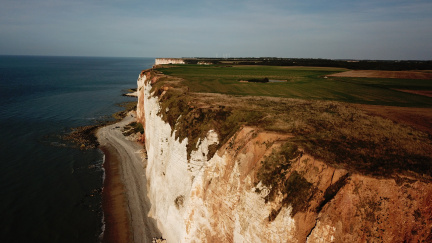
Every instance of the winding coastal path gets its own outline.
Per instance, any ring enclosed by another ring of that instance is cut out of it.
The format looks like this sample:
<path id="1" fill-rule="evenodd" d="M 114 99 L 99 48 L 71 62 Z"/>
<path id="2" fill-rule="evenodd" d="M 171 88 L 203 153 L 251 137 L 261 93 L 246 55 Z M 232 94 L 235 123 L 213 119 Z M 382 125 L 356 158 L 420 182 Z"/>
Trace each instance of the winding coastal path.
<path id="1" fill-rule="evenodd" d="M 145 172 L 145 164 L 147 161 L 142 158 L 144 150 L 143 145 L 137 142 L 127 140 L 126 137 L 122 134 L 124 126 L 135 121 L 135 115 L 132 111 L 120 122 L 100 128 L 97 133 L 98 140 L 101 148 L 105 155 L 105 161 L 104 165 L 106 176 L 104 185 L 103 204 L 106 225 L 103 242 L 152 242 L 152 238 L 161 236 L 155 220 L 147 216 L 150 209 L 150 203 L 147 197 L 146 179 Z"/>

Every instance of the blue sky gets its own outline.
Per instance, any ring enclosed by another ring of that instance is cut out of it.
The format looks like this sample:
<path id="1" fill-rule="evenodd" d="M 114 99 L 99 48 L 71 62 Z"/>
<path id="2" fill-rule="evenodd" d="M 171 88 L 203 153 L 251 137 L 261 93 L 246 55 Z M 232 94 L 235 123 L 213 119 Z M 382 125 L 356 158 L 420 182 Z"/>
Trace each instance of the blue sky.
<path id="1" fill-rule="evenodd" d="M 260 57 L 264 56 L 285 57 L 373 59 L 411 59 L 432 60 L 432 0 L 366 0 L 360 1 L 312 0 L 308 1 L 272 0 L 261 1 L 255 0 L 184 1 L 164 0 L 147 1 L 125 0 L 0 0 L 0 54 L 26 55 L 107 56 L 169 57 L 190 57 L 194 56 L 219 57 L 225 56 L 238 57 Z"/>

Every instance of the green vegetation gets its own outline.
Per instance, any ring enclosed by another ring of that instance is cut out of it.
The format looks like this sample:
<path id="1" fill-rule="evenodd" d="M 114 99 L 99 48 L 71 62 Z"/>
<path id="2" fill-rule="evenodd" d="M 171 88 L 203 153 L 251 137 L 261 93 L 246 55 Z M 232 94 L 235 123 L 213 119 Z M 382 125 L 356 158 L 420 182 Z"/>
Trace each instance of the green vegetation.
<path id="1" fill-rule="evenodd" d="M 184 84 L 188 86 L 191 92 L 216 93 L 235 95 L 267 96 L 278 97 L 338 101 L 354 103 L 383 105 L 400 106 L 432 107 L 432 98 L 401 92 L 394 89 L 432 90 L 432 80 L 408 80 L 396 79 L 327 77 L 327 75 L 348 70 L 342 68 L 265 66 L 240 66 L 170 65 L 157 69 L 165 74 L 185 79 Z M 265 78 L 272 80 L 287 80 L 287 82 L 269 83 L 243 83 L 238 80 L 257 80 Z"/>
<path id="2" fill-rule="evenodd" d="M 131 122 L 131 123 L 125 126 L 124 128 L 123 135 L 126 136 L 130 136 L 132 134 L 138 133 L 138 132 L 142 134 L 144 133 L 144 129 L 142 124 L 140 123 L 135 122 Z"/>
<path id="3" fill-rule="evenodd" d="M 432 138 L 427 134 L 379 117 L 370 116 L 348 104 L 339 101 L 362 103 L 432 107 L 432 98 L 409 94 L 393 90 L 395 88 L 432 89 L 430 80 L 406 80 L 343 78 L 324 78 L 325 75 L 345 70 L 338 68 L 294 67 L 250 66 L 221 66 L 173 65 L 157 69 L 167 75 L 176 75 L 176 78 L 164 77 L 153 86 L 155 95 L 160 97 L 162 107 L 160 114 L 176 131 L 176 136 L 181 140 L 188 138 L 188 155 L 195 148 L 198 141 L 206 136 L 208 130 L 215 130 L 219 136 L 220 145 L 212 147 L 209 157 L 234 134 L 243 125 L 255 126 L 266 130 L 292 134 L 294 137 L 290 142 L 299 146 L 307 153 L 336 167 L 342 167 L 351 172 L 356 172 L 379 177 L 392 177 L 396 174 L 403 174 L 430 180 L 432 173 Z M 288 166 L 286 159 L 279 161 L 279 167 L 275 169 L 269 161 L 263 164 L 260 178 L 269 177 L 265 183 L 269 185 L 281 178 L 277 171 Z M 237 80 L 260 79 L 265 78 L 288 81 L 281 83 L 241 83 Z M 329 191 L 328 198 L 333 194 Z"/>
<path id="4" fill-rule="evenodd" d="M 285 179 L 286 175 L 289 171 L 292 162 L 300 157 L 301 154 L 298 149 L 298 146 L 290 143 L 286 143 L 277 150 L 273 149 L 272 153 L 264 159 L 261 163 L 262 164 L 261 169 L 257 174 L 257 179 L 262 182 L 266 186 L 272 189 L 266 198 L 266 202 L 269 201 L 273 201 L 280 190 L 282 183 Z"/>
<path id="5" fill-rule="evenodd" d="M 301 157 L 301 153 L 295 144 L 289 142 L 282 145 L 279 149 L 275 150 L 261 162 L 262 166 L 257 175 L 257 180 L 262 182 L 267 187 L 271 189 L 265 200 L 266 202 L 275 200 L 276 196 L 280 193 L 283 197 L 281 206 L 286 206 L 291 205 L 292 207 L 291 215 L 293 216 L 298 212 L 306 210 L 308 206 L 308 202 L 316 188 L 301 175 L 298 172 L 290 170 L 291 164 L 293 162 Z M 274 220 L 280 211 L 280 210 L 273 210 L 269 217 L 269 221 Z"/>
<path id="6" fill-rule="evenodd" d="M 291 205 L 293 209 L 292 210 L 291 215 L 294 216 L 297 212 L 304 211 L 308 208 L 310 199 L 311 199 L 317 189 L 313 184 L 309 182 L 302 176 L 296 171 L 293 171 L 286 181 L 283 182 L 283 188 L 282 192 L 284 193 L 284 197 L 282 201 L 282 206 L 286 206 Z"/>
<path id="7" fill-rule="evenodd" d="M 187 151 L 189 160 L 191 151 L 196 148 L 197 140 L 204 138 L 209 130 L 214 130 L 218 133 L 219 139 L 219 145 L 211 147 L 208 156 L 211 158 L 219 147 L 223 145 L 238 129 L 242 125 L 247 123 L 251 124 L 255 121 L 259 120 L 262 114 L 251 110 L 235 110 L 224 105 L 216 106 L 212 105 L 196 106 L 196 99 L 192 96 L 186 94 L 187 90 L 180 88 L 170 88 L 161 96 L 161 109 L 158 114 L 176 131 L 176 137 L 181 141 L 188 137 Z M 162 88 L 154 93 L 161 93 Z"/>
<path id="8" fill-rule="evenodd" d="M 264 78 L 258 78 L 260 79 L 256 78 L 246 80 L 249 82 L 262 83 L 268 83 L 269 81 L 270 80 L 266 77 Z"/>

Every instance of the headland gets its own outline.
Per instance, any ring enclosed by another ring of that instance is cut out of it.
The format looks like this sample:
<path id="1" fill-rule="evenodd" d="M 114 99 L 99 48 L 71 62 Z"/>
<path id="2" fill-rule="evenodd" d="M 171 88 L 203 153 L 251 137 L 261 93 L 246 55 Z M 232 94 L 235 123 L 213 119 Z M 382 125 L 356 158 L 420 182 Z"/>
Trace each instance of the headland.
<path id="1" fill-rule="evenodd" d="M 136 114 L 129 114 L 124 122 L 101 129 L 98 134 L 102 146 L 117 154 L 120 178 L 123 182 L 124 199 L 119 205 L 130 218 L 123 228 L 131 228 L 121 237 L 137 242 L 162 235 L 170 242 L 250 242 L 255 241 L 278 242 L 354 242 L 364 240 L 389 242 L 400 241 L 428 241 L 432 239 L 431 199 L 432 195 L 432 137 L 424 122 L 408 123 L 407 118 L 396 120 L 394 114 L 408 110 L 424 118 L 431 117 L 420 113 L 430 113 L 432 105 L 430 97 L 404 90 L 431 90 L 429 71 L 408 74 L 424 77 L 407 82 L 397 73 L 396 77 L 371 79 L 333 75 L 350 70 L 339 67 L 322 67 L 220 64 L 216 65 L 177 65 L 186 60 L 170 59 L 167 64 L 160 64 L 141 73 L 137 82 L 138 101 Z M 146 152 L 135 142 L 126 142 L 122 129 L 135 119 L 143 127 Z M 393 107 L 393 116 L 376 114 L 364 107 Z M 282 82 L 240 82 L 255 79 L 278 80 Z M 159 230 L 145 230 L 157 225 Z M 157 220 L 148 222 L 147 216 Z"/>

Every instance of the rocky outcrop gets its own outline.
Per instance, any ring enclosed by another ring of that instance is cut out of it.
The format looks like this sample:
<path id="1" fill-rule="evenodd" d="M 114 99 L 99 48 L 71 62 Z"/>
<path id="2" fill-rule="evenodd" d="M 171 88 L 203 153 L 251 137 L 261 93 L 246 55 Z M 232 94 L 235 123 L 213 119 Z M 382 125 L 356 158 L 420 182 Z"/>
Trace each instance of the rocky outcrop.
<path id="1" fill-rule="evenodd" d="M 243 126 L 225 144 L 220 144 L 219 134 L 211 129 L 193 145 L 194 149 L 188 154 L 188 137 L 181 140 L 175 136 L 176 132 L 162 117 L 160 99 L 164 92 L 154 95 L 151 87 L 158 81 L 158 75 L 150 70 L 142 73 L 138 80 L 138 94 L 137 117 L 144 126 L 148 160 L 146 170 L 148 193 L 151 203 L 150 216 L 156 219 L 164 237 L 169 242 L 362 242 L 377 242 L 432 241 L 432 185 L 428 182 L 405 177 L 397 177 L 389 179 L 366 176 L 332 166 L 330 162 L 320 161 L 305 153 L 300 148 L 283 164 L 271 164 L 271 159 L 280 155 L 292 138 L 291 134 L 281 134 L 267 131 L 254 127 Z M 213 145 L 218 145 L 219 150 L 212 156 L 208 156 Z M 261 178 L 277 178 L 277 181 L 265 181 Z M 278 187 L 284 190 L 271 190 Z"/>

